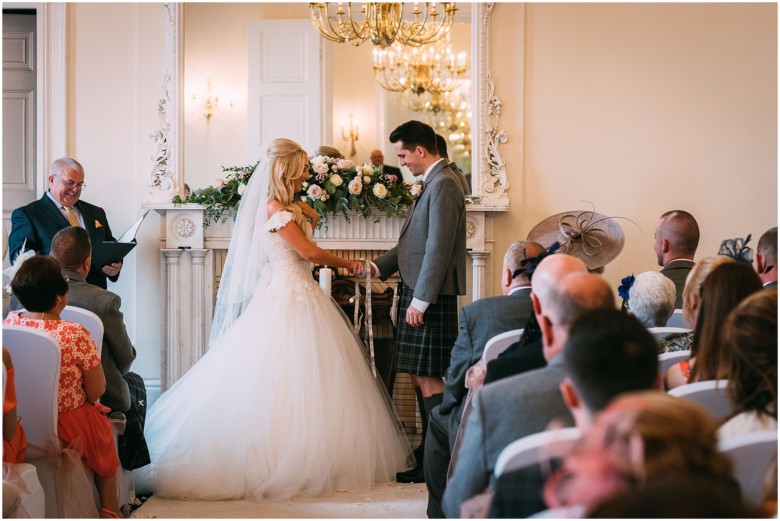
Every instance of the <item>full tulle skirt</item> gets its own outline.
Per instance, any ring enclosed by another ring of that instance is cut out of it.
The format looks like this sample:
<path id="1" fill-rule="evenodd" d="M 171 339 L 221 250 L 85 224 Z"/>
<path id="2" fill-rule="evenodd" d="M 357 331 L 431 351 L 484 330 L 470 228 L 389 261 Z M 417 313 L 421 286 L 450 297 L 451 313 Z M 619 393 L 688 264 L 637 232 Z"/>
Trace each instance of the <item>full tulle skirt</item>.
<path id="1" fill-rule="evenodd" d="M 148 478 L 155 493 L 161 497 L 211 499 L 244 498 L 284 499 L 300 495 L 313 496 L 330 494 L 337 490 L 358 490 L 394 480 L 395 473 L 412 467 L 415 461 L 395 409 L 379 379 L 374 378 L 361 344 L 347 323 L 345 315 L 312 279 L 306 262 L 294 266 L 266 267 L 252 301 L 235 324 L 216 340 L 204 356 L 151 407 L 146 424 L 146 435 L 152 460 Z"/>

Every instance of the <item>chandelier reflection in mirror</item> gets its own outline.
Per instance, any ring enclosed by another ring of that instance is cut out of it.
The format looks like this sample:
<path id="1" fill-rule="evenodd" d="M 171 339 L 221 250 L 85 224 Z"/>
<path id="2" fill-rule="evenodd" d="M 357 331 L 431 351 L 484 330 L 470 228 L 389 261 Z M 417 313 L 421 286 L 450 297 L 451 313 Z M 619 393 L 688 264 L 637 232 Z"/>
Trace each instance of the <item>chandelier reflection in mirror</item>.
<path id="1" fill-rule="evenodd" d="M 419 96 L 425 93 L 438 94 L 451 91 L 457 88 L 466 74 L 467 55 L 464 51 L 454 53 L 448 37 L 433 44 L 420 47 L 409 47 L 396 43 L 385 49 L 373 48 L 373 64 L 374 78 L 381 87 L 387 90 L 397 92 L 407 92 Z"/>
<path id="2" fill-rule="evenodd" d="M 463 87 L 455 91 L 428 95 L 424 105 L 420 110 L 423 114 L 424 120 L 434 128 L 436 132 L 445 137 L 451 146 L 451 155 L 460 156 L 467 159 L 471 153 L 471 119 L 472 115 L 470 105 L 467 100 L 470 82 L 465 81 Z"/>
<path id="3" fill-rule="evenodd" d="M 414 47 L 439 41 L 449 33 L 457 10 L 455 3 L 414 2 L 411 8 L 408 3 L 364 2 L 309 2 L 312 24 L 323 37 L 331 41 L 342 43 L 347 42 L 357 46 L 370 39 L 373 44 L 382 48 L 390 47 L 395 41 Z"/>

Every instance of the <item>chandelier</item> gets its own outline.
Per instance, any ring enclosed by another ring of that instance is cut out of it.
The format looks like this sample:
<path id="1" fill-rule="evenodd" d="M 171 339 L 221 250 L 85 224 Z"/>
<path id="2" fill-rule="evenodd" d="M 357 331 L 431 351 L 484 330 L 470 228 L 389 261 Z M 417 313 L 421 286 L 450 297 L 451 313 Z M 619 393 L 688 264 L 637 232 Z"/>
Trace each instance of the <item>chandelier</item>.
<path id="1" fill-rule="evenodd" d="M 425 93 L 438 94 L 451 91 L 459 87 L 466 72 L 467 56 L 465 52 L 453 53 L 448 37 L 436 43 L 420 47 L 406 47 L 396 42 L 389 48 L 373 50 L 373 68 L 375 80 L 384 89 L 395 92 L 407 92 L 419 96 Z"/>
<path id="2" fill-rule="evenodd" d="M 348 42 L 357 46 L 369 39 L 376 46 L 385 48 L 397 41 L 405 45 L 416 47 L 441 40 L 450 31 L 456 10 L 455 3 L 414 2 L 410 11 L 404 3 L 362 2 L 359 9 L 350 2 L 309 2 L 312 24 L 324 38 L 338 43 Z"/>
<path id="3" fill-rule="evenodd" d="M 471 153 L 471 123 L 472 115 L 469 104 L 466 100 L 466 93 L 460 89 L 456 91 L 429 95 L 422 110 L 426 122 L 432 126 L 437 133 L 447 137 L 449 143 L 453 145 L 452 150 L 453 154 L 468 157 Z"/>

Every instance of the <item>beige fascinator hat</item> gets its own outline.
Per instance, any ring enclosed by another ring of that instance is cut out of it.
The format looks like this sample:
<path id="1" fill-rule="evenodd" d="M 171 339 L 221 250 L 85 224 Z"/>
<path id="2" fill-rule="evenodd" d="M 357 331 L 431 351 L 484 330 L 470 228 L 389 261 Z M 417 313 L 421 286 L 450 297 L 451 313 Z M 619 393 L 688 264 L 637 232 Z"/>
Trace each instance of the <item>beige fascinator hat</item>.
<path id="1" fill-rule="evenodd" d="M 571 211 L 557 214 L 545 219 L 531 229 L 526 240 L 538 242 L 547 248 L 557 241 L 560 245 L 558 252 L 568 254 L 579 258 L 585 263 L 589 270 L 594 270 L 606 265 L 617 257 L 624 247 L 625 239 L 623 229 L 613 218 L 591 211 Z"/>

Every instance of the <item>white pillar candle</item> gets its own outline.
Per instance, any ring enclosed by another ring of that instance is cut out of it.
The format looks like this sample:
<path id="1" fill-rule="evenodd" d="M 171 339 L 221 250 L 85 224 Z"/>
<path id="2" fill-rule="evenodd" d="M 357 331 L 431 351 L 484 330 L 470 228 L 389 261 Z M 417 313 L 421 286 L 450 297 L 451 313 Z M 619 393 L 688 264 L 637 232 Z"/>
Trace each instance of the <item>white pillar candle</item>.
<path id="1" fill-rule="evenodd" d="M 324 267 L 319 269 L 319 283 L 324 292 L 329 296 L 331 295 L 331 287 L 332 271 L 329 267 Z"/>

